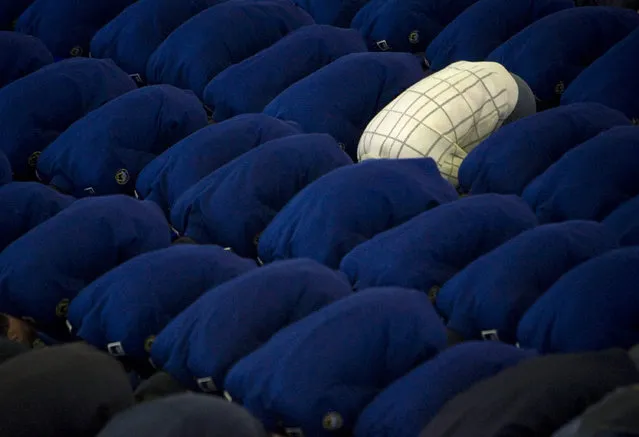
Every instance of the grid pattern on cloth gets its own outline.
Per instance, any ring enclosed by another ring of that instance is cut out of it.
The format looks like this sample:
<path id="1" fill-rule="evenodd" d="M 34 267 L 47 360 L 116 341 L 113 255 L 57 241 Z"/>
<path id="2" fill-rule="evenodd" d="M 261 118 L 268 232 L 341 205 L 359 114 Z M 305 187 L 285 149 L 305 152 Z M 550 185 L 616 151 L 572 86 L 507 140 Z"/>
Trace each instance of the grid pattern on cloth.
<path id="1" fill-rule="evenodd" d="M 358 157 L 360 161 L 373 158 L 410 158 L 429 157 L 435 160 L 443 176 L 456 186 L 459 166 L 470 151 L 498 128 L 513 110 L 517 102 L 518 90 L 516 82 L 502 65 L 491 62 L 472 62 L 460 61 L 424 79 L 405 91 L 375 116 L 364 131 L 358 146 Z"/>

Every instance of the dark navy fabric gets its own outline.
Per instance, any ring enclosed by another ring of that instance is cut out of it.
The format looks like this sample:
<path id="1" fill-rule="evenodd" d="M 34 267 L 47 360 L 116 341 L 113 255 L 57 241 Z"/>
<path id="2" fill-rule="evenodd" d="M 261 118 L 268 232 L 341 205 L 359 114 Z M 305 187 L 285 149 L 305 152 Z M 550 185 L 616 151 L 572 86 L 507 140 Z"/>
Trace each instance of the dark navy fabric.
<path id="1" fill-rule="evenodd" d="M 240 257 L 217 246 L 177 245 L 167 248 L 140 255 L 110 271 L 82 290 L 69 306 L 68 319 L 74 334 L 96 347 L 104 349 L 111 343 L 119 343 L 119 354 L 137 358 L 146 358 L 153 338 L 175 317 L 209 289 L 250 271 L 257 266 L 255 262 Z"/>
<path id="2" fill-rule="evenodd" d="M 560 95 L 584 69 L 639 26 L 639 14 L 635 11 L 611 7 L 580 7 L 561 11 L 540 19 L 517 34 L 496 49 L 488 56 L 487 60 L 497 62 L 526 81 L 538 99 L 549 105 L 559 102 Z"/>
<path id="3" fill-rule="evenodd" d="M 636 315 L 639 310 L 639 297 L 636 292 L 636 285 L 639 278 L 639 248 L 631 247 L 612 251 L 585 262 L 562 276 L 527 312 L 519 324 L 517 335 L 521 347 L 532 347 L 543 353 L 599 350 L 612 347 L 629 348 L 639 342 L 639 328 L 636 322 Z"/>
<path id="4" fill-rule="evenodd" d="M 597 102 L 618 110 L 622 112 L 631 119 L 639 119 L 639 100 L 635 97 L 639 95 L 639 84 L 636 80 L 636 74 L 639 69 L 639 59 L 636 55 L 639 51 L 639 30 L 635 30 L 623 40 L 619 42 L 580 74 L 572 83 L 561 98 L 561 104 L 567 104 L 577 102 Z"/>
<path id="5" fill-rule="evenodd" d="M 341 27 L 349 27 L 353 18 L 357 13 L 369 0 L 294 0 L 294 2 L 308 12 L 318 24 L 326 24 Z"/>
<path id="6" fill-rule="evenodd" d="M 639 373 L 635 364 L 625 351 L 616 349 L 596 353 L 578 354 L 560 354 L 528 359 L 478 383 L 446 404 L 420 435 L 420 437 L 468 437 L 549 436 L 564 424 L 580 414 L 590 405 L 597 402 L 610 391 L 622 386 L 639 382 Z"/>
<path id="7" fill-rule="evenodd" d="M 20 16 L 16 23 L 16 31 L 35 36 L 44 42 L 55 57 L 64 58 L 89 55 L 90 41 L 96 32 L 119 14 L 124 9 L 136 0 L 97 0 L 89 1 L 67 0 L 35 0 L 31 6 Z"/>
<path id="8" fill-rule="evenodd" d="M 280 420 L 286 428 L 301 428 L 305 435 L 313 436 L 350 435 L 358 416 L 371 401 L 384 389 L 418 365 L 431 358 L 447 346 L 446 332 L 427 296 L 414 290 L 395 288 L 369 289 L 336 302 L 282 330 L 262 347 L 236 364 L 229 373 L 225 381 L 226 389 L 234 400 L 242 404 L 265 424 L 271 431 Z"/>
<path id="9" fill-rule="evenodd" d="M 0 187 L 0 251 L 33 228 L 49 219 L 72 204 L 75 198 L 62 194 L 47 186 L 36 182 L 15 182 L 4 186 Z"/>
<path id="10" fill-rule="evenodd" d="M 597 103 L 576 103 L 546 110 L 504 126 L 473 149 L 461 164 L 459 172 L 460 191 L 472 194 L 496 193 L 521 195 L 527 185 L 562 157 L 566 152 L 606 130 L 616 126 L 629 126 L 632 122 L 621 113 Z"/>
<path id="11" fill-rule="evenodd" d="M 352 22 L 352 27 L 360 31 L 367 40 L 370 50 L 391 50 L 399 52 L 424 52 L 433 39 L 454 19 L 467 8 L 478 0 L 371 0 L 357 13 Z"/>
<path id="12" fill-rule="evenodd" d="M 307 259 L 298 259 L 275 263 L 255 270 L 208 291 L 173 320 L 160 334 L 155 341 L 151 351 L 153 362 L 166 371 L 187 387 L 208 392 L 222 390 L 226 374 L 234 364 L 257 349 L 281 329 L 333 302 L 351 294 L 350 285 L 342 274 Z"/>
<path id="13" fill-rule="evenodd" d="M 424 78 L 424 72 L 418 58 L 408 53 L 355 53 L 344 56 L 294 84 L 279 95 L 264 109 L 264 113 L 284 120 L 292 120 L 300 124 L 306 132 L 328 133 L 341 143 L 352 158 L 356 160 L 358 142 L 365 128 L 375 115 L 407 88 Z"/>
<path id="14" fill-rule="evenodd" d="M 119 195 L 83 199 L 77 201 L 50 219 L 39 225 L 4 249 L 0 254 L 0 311 L 19 317 L 27 317 L 35 321 L 46 332 L 49 325 L 54 329 L 65 320 L 68 304 L 83 288 L 103 274 L 120 264 L 142 253 L 167 247 L 170 243 L 170 234 L 168 225 L 161 210 L 153 202 L 144 202 L 128 197 Z"/>
<path id="15" fill-rule="evenodd" d="M 120 414 L 108 423 L 105 427 L 96 437 L 122 437 L 126 436 L 153 437 L 268 437 L 262 425 L 244 409 L 223 399 L 199 394 L 180 394 L 140 405 Z"/>
<path id="16" fill-rule="evenodd" d="M 14 23 L 18 18 L 35 0 L 0 0 L 0 30 L 14 30 Z"/>
<path id="17" fill-rule="evenodd" d="M 148 60 L 152 54 L 171 33 L 182 24 L 195 15 L 207 8 L 215 5 L 224 0 L 137 0 L 95 34 L 90 45 L 92 57 L 113 59 L 121 68 L 130 74 L 138 74 L 143 81 L 146 77 L 146 67 Z"/>
<path id="18" fill-rule="evenodd" d="M 358 419 L 354 437 L 417 437 L 421 431 L 447 402 L 480 381 L 493 376 L 505 369 L 515 365 L 523 360 L 536 356 L 532 351 L 524 351 L 515 347 L 497 342 L 467 342 L 450 348 L 415 369 L 398 380 L 386 389 L 369 404 Z"/>
<path id="19" fill-rule="evenodd" d="M 110 100 L 136 88 L 134 81 L 110 60 L 84 59 L 71 59 L 47 66 L 0 89 L 0 148 L 9 158 L 16 178 L 21 179 L 32 178 L 39 153 L 73 123 Z"/>
<path id="20" fill-rule="evenodd" d="M 434 161 L 429 158 L 396 160 L 370 160 L 333 171 L 305 188 L 282 209 L 260 237 L 258 251 L 260 259 L 264 262 L 301 257 L 310 258 L 337 269 L 342 258 L 356 246 L 393 227 L 401 224 L 427 210 L 457 199 L 457 194 L 452 185 L 442 178 Z"/>
<path id="21" fill-rule="evenodd" d="M 535 216 L 526 204 L 519 197 L 491 194 L 463 198 L 422 213 L 403 224 L 378 235 L 350 252 L 342 261 L 340 269 L 346 273 L 356 290 L 374 286 L 401 286 L 429 292 L 441 286 L 474 260 L 492 250 L 526 230 L 533 228 L 537 223 Z"/>
<path id="22" fill-rule="evenodd" d="M 149 163 L 138 176 L 136 190 L 141 197 L 158 203 L 167 213 L 180 196 L 199 181 L 243 154 L 266 142 L 292 135 L 299 134 L 301 130 L 295 124 L 260 114 L 248 114 L 235 117 L 219 124 L 213 124 L 196 132 L 173 146 Z"/>
<path id="23" fill-rule="evenodd" d="M 187 21 L 170 34 L 152 55 L 147 64 L 147 78 L 150 83 L 168 83 L 178 87 L 192 90 L 201 98 L 207 84 L 218 74 L 228 67 L 239 62 L 267 48 L 289 33 L 303 26 L 313 24 L 312 18 L 290 0 L 230 0 L 219 4 L 203 11 Z"/>
<path id="24" fill-rule="evenodd" d="M 11 164 L 5 154 L 0 149 L 0 186 L 8 184 L 11 182 L 13 177 L 12 174 Z"/>
<path id="25" fill-rule="evenodd" d="M 331 137 L 325 134 L 303 134 L 273 140 L 247 152 L 204 178 L 180 196 L 171 211 L 171 222 L 177 231 L 199 243 L 210 243 L 228 247 L 241 256 L 256 258 L 257 254 L 257 240 L 259 236 L 278 213 L 296 194 L 322 176 L 338 168 L 352 164 L 351 160 Z"/>
<path id="26" fill-rule="evenodd" d="M 426 57 L 432 70 L 437 71 L 457 61 L 484 61 L 491 52 L 523 29 L 537 20 L 560 10 L 571 8 L 575 5 L 572 0 L 519 0 L 514 2 L 510 0 L 479 0 L 461 13 L 427 46 Z"/>
<path id="27" fill-rule="evenodd" d="M 591 406 L 579 417 L 570 422 L 552 436 L 554 437 L 635 437 L 639 435 L 639 417 L 636 412 L 639 404 L 639 385 L 635 384 L 617 389 L 609 394 L 598 403 Z"/>
<path id="28" fill-rule="evenodd" d="M 614 127 L 598 135 L 571 150 L 531 183 L 523 192 L 523 198 L 535 212 L 541 223 L 580 219 L 601 221 L 621 204 L 639 194 L 639 174 L 636 170 L 639 165 L 639 126 Z"/>
<path id="29" fill-rule="evenodd" d="M 204 92 L 204 101 L 209 107 L 214 109 L 213 118 L 218 122 L 239 114 L 261 112 L 278 95 L 296 82 L 337 59 L 348 54 L 368 51 L 363 39 L 357 31 L 350 29 L 342 29 L 325 25 L 312 25 L 303 27 L 286 36 L 271 46 L 237 64 L 231 66 L 218 75 L 209 83 Z"/>
<path id="30" fill-rule="evenodd" d="M 0 31 L 0 88 L 35 71 L 47 65 L 51 64 L 54 60 L 52 55 L 40 40 L 34 37 L 14 32 L 10 32 Z"/>
<path id="31" fill-rule="evenodd" d="M 94 436 L 114 416 L 132 406 L 134 399 L 127 375 L 120 364 L 109 356 L 83 344 L 74 344 L 44 348 L 24 353 L 0 365 L 0 383 L 3 395 L 0 399 L 0 434 L 4 436 L 21 437 L 33 436 L 46 437 L 79 436 Z"/>
<path id="32" fill-rule="evenodd" d="M 440 314 L 447 319 L 449 328 L 466 340 L 481 339 L 484 332 L 490 332 L 502 341 L 509 343 L 516 343 L 518 323 L 527 311 L 561 276 L 582 263 L 618 247 L 616 236 L 601 223 L 584 221 L 570 221 L 564 223 L 539 226 L 521 234 L 474 261 L 444 285 L 437 295 L 436 306 Z"/>
<path id="33" fill-rule="evenodd" d="M 45 149 L 39 157 L 37 168 L 39 178 L 45 182 L 50 183 L 62 191 L 80 197 L 89 195 L 130 194 L 134 192 L 136 179 L 141 170 L 157 156 L 177 142 L 208 124 L 207 115 L 201 103 L 191 91 L 180 90 L 168 84 L 141 88 L 122 95 L 90 113 L 73 124 Z"/>
<path id="34" fill-rule="evenodd" d="M 639 196 L 638 196 L 622 204 L 603 220 L 603 224 L 607 226 L 618 238 L 620 245 L 625 246 L 639 246 Z"/>

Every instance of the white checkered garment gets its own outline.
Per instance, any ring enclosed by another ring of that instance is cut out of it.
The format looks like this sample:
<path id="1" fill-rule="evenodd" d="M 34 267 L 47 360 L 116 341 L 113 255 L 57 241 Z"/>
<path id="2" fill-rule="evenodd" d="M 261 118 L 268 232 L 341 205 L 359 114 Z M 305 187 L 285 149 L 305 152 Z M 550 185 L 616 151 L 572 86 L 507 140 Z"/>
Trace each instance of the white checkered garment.
<path id="1" fill-rule="evenodd" d="M 427 77 L 405 91 L 376 115 L 366 128 L 359 142 L 358 151 L 359 160 L 386 158 L 409 158 L 430 157 L 436 161 L 443 176 L 456 186 L 459 167 L 463 160 L 472 149 L 497 129 L 510 114 L 516 105 L 518 97 L 518 86 L 507 70 L 496 62 L 472 62 L 460 61 Z"/>

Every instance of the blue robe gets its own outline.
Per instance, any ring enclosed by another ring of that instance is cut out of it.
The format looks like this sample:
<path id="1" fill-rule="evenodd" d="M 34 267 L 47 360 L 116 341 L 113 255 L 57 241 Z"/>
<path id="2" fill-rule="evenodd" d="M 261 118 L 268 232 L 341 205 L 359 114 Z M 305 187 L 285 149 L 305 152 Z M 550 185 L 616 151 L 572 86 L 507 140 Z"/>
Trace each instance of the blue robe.
<path id="1" fill-rule="evenodd" d="M 51 64 L 54 60 L 52 55 L 41 41 L 34 37 L 14 32 L 10 32 L 0 31 L 0 89 L 12 82 L 40 69 L 45 66 Z"/>

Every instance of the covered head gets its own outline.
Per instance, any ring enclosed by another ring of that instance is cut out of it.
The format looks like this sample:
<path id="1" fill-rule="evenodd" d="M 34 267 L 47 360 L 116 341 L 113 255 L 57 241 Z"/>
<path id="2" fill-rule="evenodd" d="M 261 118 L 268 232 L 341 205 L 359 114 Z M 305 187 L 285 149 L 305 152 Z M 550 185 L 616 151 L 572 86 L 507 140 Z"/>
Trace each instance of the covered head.
<path id="1" fill-rule="evenodd" d="M 540 222 L 545 223 L 569 220 L 602 220 L 621 204 L 639 194 L 639 174 L 636 170 L 639 165 L 639 126 L 623 126 L 613 128 L 603 132 L 569 151 L 526 187 L 522 196 L 535 212 Z"/>
<path id="2" fill-rule="evenodd" d="M 285 428 L 299 428 L 306 436 L 329 436 L 337 433 L 350 434 L 360 413 L 385 388 L 420 364 L 433 357 L 448 345 L 445 329 L 425 294 L 413 290 L 397 288 L 379 288 L 364 291 L 340 300 L 283 329 L 262 347 L 235 365 L 225 379 L 225 389 L 233 400 L 242 404 L 266 424 L 268 431 L 276 431 L 279 422 Z"/>
<path id="3" fill-rule="evenodd" d="M 142 198 L 155 201 L 167 214 L 180 196 L 199 181 L 236 158 L 264 143 L 280 138 L 302 133 L 296 124 L 260 114 L 247 114 L 238 116 L 218 124 L 213 124 L 196 132 L 174 145 L 150 162 L 141 172 L 136 182 L 136 192 Z"/>
<path id="4" fill-rule="evenodd" d="M 478 0 L 413 0 L 409 1 L 397 0 L 370 0 L 357 14 L 350 25 L 361 32 L 365 37 L 371 50 L 406 52 L 423 52 L 433 39 L 456 17 Z"/>
<path id="5" fill-rule="evenodd" d="M 150 57 L 146 67 L 147 78 L 150 83 L 166 83 L 194 91 L 201 98 L 209 81 L 226 68 L 243 60 L 270 46 L 289 33 L 303 26 L 313 24 L 312 18 L 290 0 L 228 0 L 208 8 L 191 18 L 171 33 Z"/>
<path id="6" fill-rule="evenodd" d="M 639 246 L 639 195 L 623 203 L 619 206 L 601 222 L 605 225 L 618 237 L 620 245 L 625 246 Z"/>
<path id="7" fill-rule="evenodd" d="M 403 223 L 417 215 L 438 205 L 456 200 L 458 196 L 453 187 L 440 176 L 434 161 L 425 158 L 400 160 L 373 160 L 338 169 L 324 176 L 305 188 L 286 205 L 265 230 L 259 239 L 258 252 L 260 259 L 267 263 L 277 260 L 301 257 L 307 257 L 337 269 L 343 257 L 355 247 L 378 234 Z"/>
<path id="8" fill-rule="evenodd" d="M 136 88 L 135 82 L 110 60 L 79 58 L 59 62 L 49 65 L 0 89 L 0 149 L 9 157 L 16 179 L 33 179 L 38 157 L 42 151 L 73 123 L 112 99 Z"/>
<path id="9" fill-rule="evenodd" d="M 94 34 L 135 0 L 98 0 L 94 1 L 58 0 L 35 0 L 25 12 L 18 18 L 15 29 L 19 32 L 36 36 L 43 41 L 56 58 L 65 58 L 81 56 L 89 56 L 89 45 Z"/>
<path id="10" fill-rule="evenodd" d="M 39 178 L 64 192 L 80 197 L 92 195 L 133 194 L 137 176 L 147 164 L 175 143 L 208 124 L 206 113 L 201 103 L 192 92 L 178 89 L 169 85 L 158 85 L 137 89 L 114 99 L 74 123 L 44 150 L 38 159 L 37 168 Z"/>
<path id="11" fill-rule="evenodd" d="M 96 437 L 120 437 L 127 436 L 148 437 L 190 437 L 194 436 L 203 437 L 267 437 L 267 433 L 257 419 L 244 409 L 223 399 L 199 394 L 179 394 L 139 405 L 114 417 Z"/>
<path id="12" fill-rule="evenodd" d="M 636 323 L 636 314 L 639 309 L 639 300 L 635 287 L 639 277 L 637 266 L 639 259 L 639 247 L 630 247 L 611 251 L 583 263 L 566 273 L 530 307 L 519 324 L 517 338 L 521 346 L 534 348 L 544 353 L 599 350 L 612 347 L 629 348 L 639 342 L 639 330 Z"/>
<path id="13" fill-rule="evenodd" d="M 244 60 L 227 68 L 209 83 L 204 92 L 204 102 L 214 110 L 213 118 L 217 123 L 242 113 L 260 113 L 279 94 L 295 83 L 337 59 L 348 54 L 367 51 L 363 38 L 356 30 L 339 28 L 326 25 L 309 25 L 292 32 L 271 46 Z"/>
<path id="14" fill-rule="evenodd" d="M 340 269 L 346 273 L 356 290 L 376 286 L 400 286 L 435 293 L 450 279 L 474 260 L 523 232 L 536 226 L 538 221 L 524 201 L 515 196 L 489 195 L 467 197 L 442 205 L 425 212 L 398 226 L 378 235 L 367 242 L 353 249 L 342 261 Z"/>
<path id="15" fill-rule="evenodd" d="M 525 351 L 509 345 L 490 341 L 488 342 L 467 342 L 449 348 L 396 381 L 383 391 L 367 406 L 358 419 L 354 434 L 355 437 L 415 437 L 436 415 L 443 406 L 457 395 L 469 389 L 475 384 L 536 355 L 533 351 Z"/>
<path id="16" fill-rule="evenodd" d="M 310 260 L 299 259 L 275 263 L 253 271 L 211 289 L 173 320 L 160 334 L 154 342 L 151 353 L 154 364 L 170 374 L 186 387 L 207 392 L 218 392 L 224 388 L 224 379 L 233 365 L 259 348 L 280 330 L 333 302 L 350 295 L 352 290 L 345 277 L 341 274 Z"/>
<path id="17" fill-rule="evenodd" d="M 257 243 L 260 235 L 282 208 L 304 188 L 331 171 L 352 164 L 351 160 L 329 134 L 302 134 L 273 140 L 252 149 L 204 178 L 180 196 L 171 211 L 171 220 L 174 227 L 181 233 L 200 243 L 209 243 L 229 247 L 239 255 L 253 258 L 257 257 Z"/>
<path id="18" fill-rule="evenodd" d="M 176 316 L 209 289 L 257 268 L 256 262 L 238 257 L 238 256 L 217 246 L 177 245 L 165 249 L 157 250 L 140 255 L 111 270 L 82 290 L 69 306 L 67 319 L 74 334 L 92 345 L 118 355 L 136 358 L 146 358 L 156 335 Z"/>
<path id="19" fill-rule="evenodd" d="M 0 365 L 0 383 L 3 395 L 0 400 L 0 434 L 7 436 L 39 436 L 43 437 L 94 436 L 115 415 L 133 405 L 134 400 L 128 377 L 121 365 L 111 357 L 86 345 L 77 343 L 68 345 L 43 348 L 24 353 Z"/>
<path id="20" fill-rule="evenodd" d="M 618 248 L 616 236 L 601 223 L 584 221 L 570 221 L 558 224 L 543 225 L 524 232 L 477 259 L 446 283 L 437 294 L 436 307 L 447 320 L 447 326 L 467 341 L 484 337 L 496 338 L 507 343 L 516 343 L 517 325 L 526 312 L 561 276 L 580 264 L 603 253 Z"/>
<path id="21" fill-rule="evenodd" d="M 427 157 L 435 160 L 443 176 L 457 187 L 459 167 L 468 153 L 483 140 L 494 132 L 517 111 L 521 117 L 535 113 L 534 95 L 524 89 L 520 91 L 517 80 L 499 64 L 486 62 L 469 62 L 461 61 L 429 76 L 412 86 L 384 108 L 371 120 L 360 138 L 357 152 L 359 161 L 376 158 L 406 158 Z"/>
<path id="22" fill-rule="evenodd" d="M 476 384 L 447 403 L 421 433 L 420 437 L 464 437 L 468 436 L 491 437 L 510 435 L 518 430 L 529 435 L 548 436 L 586 409 L 590 405 L 597 402 L 610 391 L 622 386 L 639 382 L 639 371 L 636 364 L 624 350 L 614 349 L 600 352 L 577 354 L 559 354 L 533 358 L 524 361 Z"/>
<path id="23" fill-rule="evenodd" d="M 35 227 L 51 218 L 72 204 L 76 198 L 60 193 L 48 186 L 35 182 L 13 182 L 0 188 L 0 227 L 2 231 L 0 235 L 0 251 Z"/>
<path id="24" fill-rule="evenodd" d="M 51 64 L 54 60 L 52 55 L 43 43 L 35 37 L 14 32 L 0 31 L 0 88 L 37 70 L 47 65 Z"/>
<path id="25" fill-rule="evenodd" d="M 499 63 L 526 81 L 544 108 L 558 104 L 561 94 L 584 69 L 639 26 L 639 14 L 632 10 L 610 7 L 582 7 L 562 10 L 540 19 L 518 33 L 494 50 L 485 60 Z"/>
<path id="26" fill-rule="evenodd" d="M 295 83 L 276 97 L 264 108 L 264 113 L 284 120 L 291 120 L 297 122 L 305 132 L 327 133 L 333 136 L 345 149 L 354 160 L 357 156 L 357 143 L 364 129 L 377 113 L 405 90 L 423 78 L 425 74 L 418 58 L 408 53 L 354 53 L 342 57 Z"/>
<path id="27" fill-rule="evenodd" d="M 472 194 L 496 193 L 521 195 L 528 184 L 545 171 L 571 149 L 599 134 L 613 127 L 631 125 L 631 121 L 620 112 L 596 103 L 576 103 L 546 110 L 525 118 L 503 127 L 475 147 L 463 161 L 459 169 L 459 176 L 460 191 Z"/>
<path id="28" fill-rule="evenodd" d="M 0 311 L 16 317 L 29 318 L 45 331 L 54 330 L 65 323 L 69 302 L 87 285 L 116 266 L 142 253 L 167 247 L 170 243 L 170 229 L 162 212 L 153 202 L 145 202 L 124 196 L 106 196 L 78 200 L 52 218 L 37 226 L 0 252 Z"/>
<path id="29" fill-rule="evenodd" d="M 296 4 L 308 12 L 318 24 L 325 24 L 338 27 L 349 27 L 353 18 L 356 14 L 369 0 L 294 0 Z"/>
<path id="30" fill-rule="evenodd" d="M 168 36 L 178 27 L 192 17 L 207 8 L 219 3 L 224 0 L 139 0 L 134 2 L 96 33 L 91 41 L 90 50 L 93 57 L 113 59 L 123 70 L 132 75 L 138 75 L 139 79 L 144 81 L 146 77 L 146 65 L 151 55 Z"/>
<path id="31" fill-rule="evenodd" d="M 622 112 L 631 119 L 639 119 L 639 101 L 636 97 L 639 93 L 639 86 L 633 74 L 639 67 L 639 57 L 635 56 L 639 49 L 639 28 L 615 45 L 581 73 L 571 84 L 561 98 L 561 104 L 568 104 L 578 102 L 597 102 L 618 110 Z"/>
<path id="32" fill-rule="evenodd" d="M 523 29 L 541 18 L 561 10 L 574 7 L 574 2 L 570 0 L 519 0 L 515 2 L 508 0 L 479 0 L 462 12 L 438 34 L 428 46 L 425 55 L 430 68 L 436 72 L 455 62 L 462 61 L 483 61 L 495 49 Z"/>

